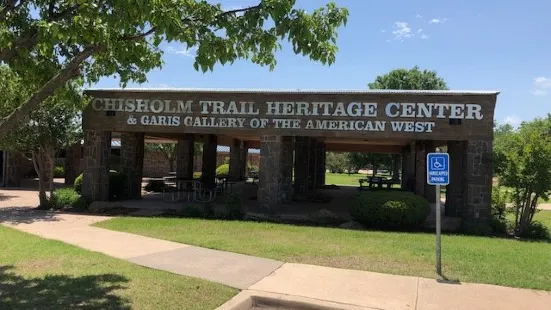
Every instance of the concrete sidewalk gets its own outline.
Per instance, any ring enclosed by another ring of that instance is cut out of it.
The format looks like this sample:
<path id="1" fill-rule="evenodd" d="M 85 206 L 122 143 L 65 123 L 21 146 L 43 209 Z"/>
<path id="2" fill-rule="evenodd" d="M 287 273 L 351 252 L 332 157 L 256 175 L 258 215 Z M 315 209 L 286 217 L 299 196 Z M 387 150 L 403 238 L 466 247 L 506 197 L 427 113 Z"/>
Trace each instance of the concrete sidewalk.
<path id="1" fill-rule="evenodd" d="M 106 230 L 89 226 L 108 217 L 56 213 L 52 212 L 33 211 L 24 206 L 33 206 L 32 198 L 18 199 L 17 195 L 26 195 L 19 191 L 11 193 L 0 192 L 11 199 L 0 199 L 0 223 L 27 232 L 46 238 L 58 240 L 91 250 L 130 261 L 140 265 L 205 279 L 241 289 L 242 292 L 220 309 L 228 309 L 244 296 L 268 294 L 310 302 L 320 307 L 332 303 L 334 309 L 502 309 L 551 309 L 551 293 L 547 292 L 479 284 L 461 283 L 448 284 L 429 279 L 299 264 L 284 263 L 272 260 L 233 253 L 213 250 L 120 232 Z"/>

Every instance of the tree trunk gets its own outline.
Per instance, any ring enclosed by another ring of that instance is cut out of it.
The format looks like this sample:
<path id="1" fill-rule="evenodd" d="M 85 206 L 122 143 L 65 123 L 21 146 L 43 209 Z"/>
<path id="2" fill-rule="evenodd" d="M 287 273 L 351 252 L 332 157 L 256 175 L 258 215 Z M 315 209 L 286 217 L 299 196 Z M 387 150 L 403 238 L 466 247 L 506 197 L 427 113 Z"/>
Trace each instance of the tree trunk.
<path id="1" fill-rule="evenodd" d="M 43 170 L 44 165 L 40 151 L 33 151 L 32 154 L 33 165 L 36 172 L 38 176 L 39 190 L 39 209 L 48 209 L 48 201 L 46 193 L 45 180 L 43 173 L 44 169 Z"/>

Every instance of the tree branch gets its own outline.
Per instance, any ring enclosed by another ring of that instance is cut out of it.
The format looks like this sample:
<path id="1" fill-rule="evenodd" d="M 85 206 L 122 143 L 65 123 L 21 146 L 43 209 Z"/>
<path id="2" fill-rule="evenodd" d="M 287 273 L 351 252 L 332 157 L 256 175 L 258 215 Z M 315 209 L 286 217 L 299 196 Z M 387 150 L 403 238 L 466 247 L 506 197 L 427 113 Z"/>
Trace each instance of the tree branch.
<path id="1" fill-rule="evenodd" d="M 4 139 L 8 133 L 10 129 L 14 128 L 32 111 L 38 107 L 40 103 L 50 96 L 60 87 L 66 84 L 70 80 L 80 75 L 80 66 L 86 59 L 95 53 L 103 51 L 105 47 L 101 45 L 97 45 L 86 48 L 72 59 L 58 74 L 51 78 L 48 82 L 44 84 L 42 88 L 36 92 L 24 103 L 10 114 L 4 121 L 0 122 L 0 140 Z"/>
<path id="2" fill-rule="evenodd" d="M 253 10 L 257 10 L 262 8 L 262 4 L 257 4 L 259 5 L 251 6 L 249 7 L 236 9 L 223 12 L 217 15 L 216 18 L 219 18 L 227 15 L 244 12 Z"/>

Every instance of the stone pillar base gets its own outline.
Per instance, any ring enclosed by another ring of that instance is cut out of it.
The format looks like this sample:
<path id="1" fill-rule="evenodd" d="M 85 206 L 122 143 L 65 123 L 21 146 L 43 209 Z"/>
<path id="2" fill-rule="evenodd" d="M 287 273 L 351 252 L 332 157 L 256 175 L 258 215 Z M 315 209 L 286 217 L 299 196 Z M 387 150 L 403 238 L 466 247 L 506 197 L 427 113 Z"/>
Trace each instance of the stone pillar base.
<path id="1" fill-rule="evenodd" d="M 292 187 L 292 154 L 293 146 L 292 137 L 272 136 L 261 136 L 260 158 L 258 200 L 259 206 L 269 212 L 275 212 L 279 206 L 291 201 Z"/>
<path id="2" fill-rule="evenodd" d="M 82 196 L 89 201 L 107 201 L 109 198 L 109 180 L 108 167 L 111 148 L 111 132 L 107 132 L 96 130 L 85 130 L 84 136 L 84 162 L 82 190 Z"/>
<path id="3" fill-rule="evenodd" d="M 143 171 L 144 145 L 144 133 L 136 133 L 121 133 L 121 171 L 125 176 L 124 192 L 125 198 L 131 199 L 140 198 L 141 196 L 141 187 Z"/>

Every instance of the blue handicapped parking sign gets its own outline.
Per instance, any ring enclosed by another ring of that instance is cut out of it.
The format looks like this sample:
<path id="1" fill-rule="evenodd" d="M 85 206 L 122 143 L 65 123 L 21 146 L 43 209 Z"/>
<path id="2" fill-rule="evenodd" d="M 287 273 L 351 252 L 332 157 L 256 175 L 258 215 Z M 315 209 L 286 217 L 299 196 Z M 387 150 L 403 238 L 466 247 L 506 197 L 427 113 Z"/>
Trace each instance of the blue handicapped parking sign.
<path id="1" fill-rule="evenodd" d="M 430 185 L 449 185 L 449 153 L 427 153 L 427 183 Z"/>

